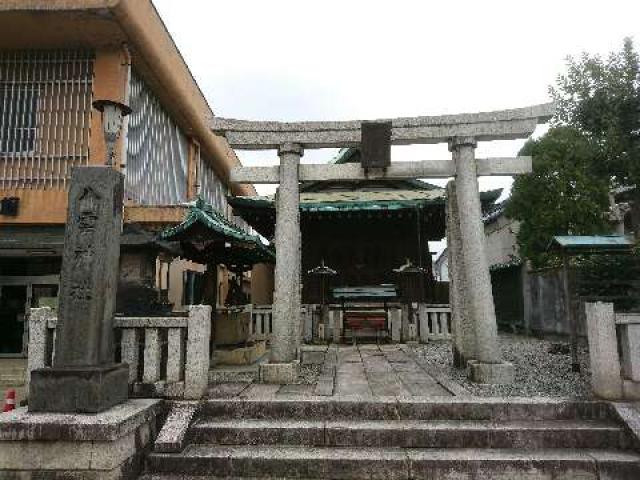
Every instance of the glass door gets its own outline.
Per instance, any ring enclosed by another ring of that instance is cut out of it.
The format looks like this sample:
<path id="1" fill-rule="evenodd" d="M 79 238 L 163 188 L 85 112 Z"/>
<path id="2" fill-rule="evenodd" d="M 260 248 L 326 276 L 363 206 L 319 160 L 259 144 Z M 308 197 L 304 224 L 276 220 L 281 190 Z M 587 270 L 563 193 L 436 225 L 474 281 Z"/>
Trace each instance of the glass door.
<path id="1" fill-rule="evenodd" d="M 0 355 L 19 355 L 23 353 L 25 332 L 26 312 L 25 306 L 28 305 L 27 298 L 27 285 L 2 285 L 0 288 Z"/>

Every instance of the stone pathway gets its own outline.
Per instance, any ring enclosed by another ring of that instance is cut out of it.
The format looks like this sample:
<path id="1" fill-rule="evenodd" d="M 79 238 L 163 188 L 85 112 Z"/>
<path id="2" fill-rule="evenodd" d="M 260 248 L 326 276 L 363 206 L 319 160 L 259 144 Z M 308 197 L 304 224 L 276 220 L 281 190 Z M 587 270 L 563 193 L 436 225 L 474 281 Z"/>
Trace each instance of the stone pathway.
<path id="1" fill-rule="evenodd" d="M 329 346 L 324 357 L 324 363 L 319 366 L 319 375 L 313 382 L 294 385 L 277 385 L 261 384 L 245 381 L 211 384 L 209 391 L 209 398 L 247 398 L 254 399 L 322 396 L 357 397 L 366 399 L 380 397 L 439 397 L 465 394 L 459 386 L 443 380 L 434 378 L 405 345 L 380 345 L 365 344 L 356 346 L 334 345 Z"/>

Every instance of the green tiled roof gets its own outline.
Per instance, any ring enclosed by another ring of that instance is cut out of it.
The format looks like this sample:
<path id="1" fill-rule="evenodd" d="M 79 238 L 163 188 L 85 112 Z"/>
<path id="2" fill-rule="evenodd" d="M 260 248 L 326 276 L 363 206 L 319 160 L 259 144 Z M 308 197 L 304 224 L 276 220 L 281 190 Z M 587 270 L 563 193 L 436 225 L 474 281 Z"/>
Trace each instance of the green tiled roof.
<path id="1" fill-rule="evenodd" d="M 583 251 L 602 251 L 625 250 L 630 250 L 635 244 L 632 238 L 619 235 L 602 235 L 600 236 L 554 236 L 551 242 L 550 248 L 559 248 L 564 250 Z"/>
<path id="2" fill-rule="evenodd" d="M 375 210 L 399 210 L 429 205 L 444 204 L 446 197 L 445 191 L 441 188 L 426 190 L 382 190 L 378 191 L 366 190 L 304 192 L 300 193 L 300 211 L 314 212 L 319 211 L 327 212 L 336 211 Z M 254 196 L 252 197 L 232 197 L 228 200 L 233 207 L 274 208 L 274 196 Z M 495 201 L 501 193 L 501 189 L 487 192 L 481 192 L 482 201 Z"/>
<path id="3" fill-rule="evenodd" d="M 352 156 L 358 152 L 358 148 L 342 148 L 333 159 L 330 160 L 330 163 L 335 164 L 341 164 L 348 163 Z"/>
<path id="4" fill-rule="evenodd" d="M 245 232 L 229 221 L 200 197 L 191 205 L 183 222 L 160 233 L 159 237 L 164 240 L 170 240 L 188 241 L 190 237 L 189 229 L 197 225 L 202 225 L 213 233 L 227 241 L 231 242 L 233 248 L 237 250 L 240 257 L 252 259 L 257 263 L 264 261 L 271 261 L 275 259 L 275 255 L 272 249 L 262 243 L 259 237 Z"/>
<path id="5" fill-rule="evenodd" d="M 322 211 L 385 210 L 397 210 L 444 202 L 444 191 L 440 190 L 415 191 L 411 190 L 395 190 L 393 191 L 345 191 L 323 192 L 304 192 L 300 194 L 300 210 L 309 212 Z M 234 197 L 229 199 L 232 206 L 241 207 L 274 208 L 274 196 L 263 196 L 261 197 Z"/>

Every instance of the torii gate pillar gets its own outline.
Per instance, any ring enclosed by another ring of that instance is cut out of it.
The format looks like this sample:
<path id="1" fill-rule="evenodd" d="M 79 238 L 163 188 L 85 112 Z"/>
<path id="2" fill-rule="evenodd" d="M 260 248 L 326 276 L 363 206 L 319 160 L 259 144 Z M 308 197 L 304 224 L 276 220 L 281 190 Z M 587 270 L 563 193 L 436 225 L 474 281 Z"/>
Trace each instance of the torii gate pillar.
<path id="1" fill-rule="evenodd" d="M 280 159 L 279 173 L 280 183 L 276 196 L 276 222 L 275 235 L 276 257 L 273 315 L 273 337 L 271 353 L 271 363 L 289 363 L 296 360 L 300 337 L 301 299 L 301 283 L 300 279 L 301 265 L 301 240 L 299 202 L 299 165 L 304 149 L 298 144 L 284 144 L 279 147 L 278 152 Z"/>
<path id="2" fill-rule="evenodd" d="M 471 380 L 478 383 L 512 383 L 514 378 L 514 369 L 512 364 L 503 362 L 498 344 L 497 327 L 490 276 L 486 254 L 485 239 L 477 174 L 477 165 L 475 157 L 476 140 L 471 137 L 455 137 L 449 141 L 449 149 L 452 153 L 456 168 L 456 199 L 460 225 L 459 231 L 463 257 L 464 282 L 466 299 L 467 314 L 472 318 L 476 342 L 475 359 L 469 361 L 469 372 Z"/>

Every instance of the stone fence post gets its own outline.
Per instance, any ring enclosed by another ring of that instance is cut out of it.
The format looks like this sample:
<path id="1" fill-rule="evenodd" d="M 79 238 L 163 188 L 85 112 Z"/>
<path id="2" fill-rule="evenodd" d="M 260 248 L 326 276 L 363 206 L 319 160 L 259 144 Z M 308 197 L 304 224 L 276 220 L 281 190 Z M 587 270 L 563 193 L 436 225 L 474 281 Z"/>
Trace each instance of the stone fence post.
<path id="1" fill-rule="evenodd" d="M 184 399 L 198 399 L 203 397 L 207 390 L 210 355 L 211 317 L 211 306 L 205 305 L 197 305 L 193 306 L 189 306 L 188 317 L 187 342 L 185 373 Z"/>
<path id="2" fill-rule="evenodd" d="M 45 367 L 47 363 L 46 354 L 47 356 L 48 334 L 48 327 L 49 321 L 55 318 L 52 308 L 47 307 L 30 310 L 29 319 L 29 337 L 27 367 L 25 382 L 25 393 L 28 397 L 31 378 L 31 373 L 33 370 Z"/>
<path id="3" fill-rule="evenodd" d="M 614 307 L 612 303 L 597 302 L 585 304 L 586 318 L 593 392 L 597 397 L 613 400 L 623 398 L 623 386 L 620 361 L 618 351 Z"/>

